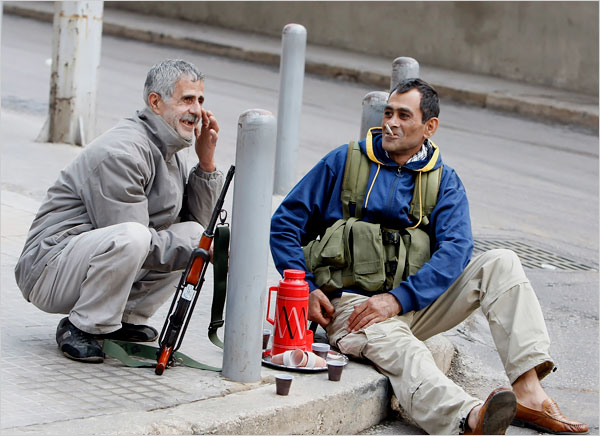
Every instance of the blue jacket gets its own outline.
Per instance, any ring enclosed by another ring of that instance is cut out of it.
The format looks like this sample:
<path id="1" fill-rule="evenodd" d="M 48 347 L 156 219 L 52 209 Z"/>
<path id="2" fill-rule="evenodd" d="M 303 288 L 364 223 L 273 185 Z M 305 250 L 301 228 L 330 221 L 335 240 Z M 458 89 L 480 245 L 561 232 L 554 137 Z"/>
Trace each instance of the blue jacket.
<path id="1" fill-rule="evenodd" d="M 307 271 L 302 246 L 324 234 L 326 228 L 342 217 L 341 189 L 348 147 L 345 145 L 335 149 L 322 158 L 288 194 L 272 217 L 270 244 L 275 265 L 280 273 L 285 269 L 298 269 Z M 437 299 L 460 275 L 471 258 L 473 245 L 468 202 L 464 187 L 455 170 L 444 164 L 437 203 L 430 217 L 429 231 L 432 257 L 419 271 L 390 291 L 402 305 L 403 313 L 422 309 Z M 441 154 L 430 152 L 426 160 L 409 163 L 401 167 L 388 157 L 381 145 L 381 131 L 373 129 L 366 139 L 359 142 L 362 151 L 372 161 L 368 186 L 373 187 L 363 206 L 363 220 L 396 229 L 409 227 L 417 223 L 409 214 L 416 173 L 414 169 L 420 169 L 429 164 L 436 168 L 442 165 Z M 311 291 L 319 287 L 314 283 L 314 275 L 308 272 L 305 276 Z M 357 288 L 343 290 L 370 296 L 374 294 Z M 378 162 L 382 165 L 373 184 Z M 327 294 L 331 298 L 335 295 Z"/>

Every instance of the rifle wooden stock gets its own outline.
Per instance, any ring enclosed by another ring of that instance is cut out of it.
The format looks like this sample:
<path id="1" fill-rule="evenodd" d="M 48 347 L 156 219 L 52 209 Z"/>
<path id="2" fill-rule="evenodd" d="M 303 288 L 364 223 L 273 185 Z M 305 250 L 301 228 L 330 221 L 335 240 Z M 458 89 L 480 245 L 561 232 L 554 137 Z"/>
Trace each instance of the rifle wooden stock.
<path id="1" fill-rule="evenodd" d="M 205 263 L 204 259 L 201 257 L 197 257 L 192 264 L 191 268 L 186 278 L 186 284 L 190 284 L 195 285 L 199 282 L 201 273 Z M 214 234 L 209 236 L 206 232 L 204 232 L 199 243 L 198 247 L 205 250 L 209 253 L 214 238 Z"/>

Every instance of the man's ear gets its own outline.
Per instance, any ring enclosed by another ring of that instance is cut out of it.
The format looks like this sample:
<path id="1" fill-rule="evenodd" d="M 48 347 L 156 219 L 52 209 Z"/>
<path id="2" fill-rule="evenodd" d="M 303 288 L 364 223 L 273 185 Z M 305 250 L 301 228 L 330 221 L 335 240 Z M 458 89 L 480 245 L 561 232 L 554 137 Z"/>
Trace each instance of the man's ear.
<path id="1" fill-rule="evenodd" d="M 148 105 L 156 114 L 160 114 L 161 110 L 160 105 L 162 101 L 162 99 L 159 94 L 155 93 L 156 92 L 151 92 L 148 96 Z"/>
<path id="2" fill-rule="evenodd" d="M 424 136 L 428 139 L 432 137 L 436 131 L 439 125 L 439 120 L 437 117 L 433 117 L 426 121 L 425 125 L 425 129 Z"/>

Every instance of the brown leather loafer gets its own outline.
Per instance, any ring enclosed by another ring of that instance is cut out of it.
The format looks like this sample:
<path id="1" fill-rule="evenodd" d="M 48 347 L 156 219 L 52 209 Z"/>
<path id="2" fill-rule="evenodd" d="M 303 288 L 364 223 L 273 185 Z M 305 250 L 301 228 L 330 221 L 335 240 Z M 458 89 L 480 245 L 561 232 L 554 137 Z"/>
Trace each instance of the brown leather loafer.
<path id="1" fill-rule="evenodd" d="M 464 435 L 503 435 L 515 416 L 517 405 L 516 397 L 510 388 L 505 387 L 501 387 L 496 389 L 490 394 L 485 402 L 482 406 L 479 417 L 479 420 L 475 429 L 465 431 Z"/>
<path id="2" fill-rule="evenodd" d="M 541 411 L 531 409 L 517 403 L 517 412 L 512 424 L 521 427 L 527 427 L 547 433 L 556 434 L 586 434 L 589 430 L 588 425 L 567 418 L 562 415 L 556 402 L 553 399 L 549 398 L 543 402 Z"/>

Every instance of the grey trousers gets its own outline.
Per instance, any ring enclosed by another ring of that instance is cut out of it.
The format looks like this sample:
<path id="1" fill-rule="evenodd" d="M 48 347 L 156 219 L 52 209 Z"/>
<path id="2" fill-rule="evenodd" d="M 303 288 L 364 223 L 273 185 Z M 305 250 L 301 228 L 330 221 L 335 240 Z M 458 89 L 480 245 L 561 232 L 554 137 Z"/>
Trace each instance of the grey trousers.
<path id="1" fill-rule="evenodd" d="M 393 317 L 353 333 L 346 332 L 347 322 L 355 307 L 369 297 L 347 293 L 332 301 L 337 317 L 326 329 L 332 345 L 337 346 L 342 353 L 370 360 L 382 374 L 386 375 L 400 404 L 424 430 L 431 434 L 458 434 L 461 420 L 482 401 L 471 396 L 448 378 L 438 368 L 430 352 L 422 341 L 430 337 L 453 328 L 465 319 L 477 308 L 481 308 L 489 323 L 492 336 L 511 384 L 521 375 L 535 367 L 541 380 L 555 367 L 548 352 L 550 342 L 539 303 L 516 255 L 511 250 L 492 250 L 474 258 L 451 287 L 434 302 L 422 310 Z"/>
<path id="2" fill-rule="evenodd" d="M 61 252 L 49 262 L 31 291 L 29 299 L 34 305 L 45 312 L 69 314 L 70 321 L 81 330 L 93 334 L 103 334 L 118 330 L 123 322 L 142 324 L 157 311 L 160 306 L 172 296 L 182 271 L 163 272 L 141 269 L 150 248 L 151 233 L 144 225 L 137 223 L 123 223 L 76 235 Z M 176 233 L 189 236 L 192 246 L 196 247 L 202 235 L 203 227 L 193 221 L 173 224 L 169 229 Z"/>

